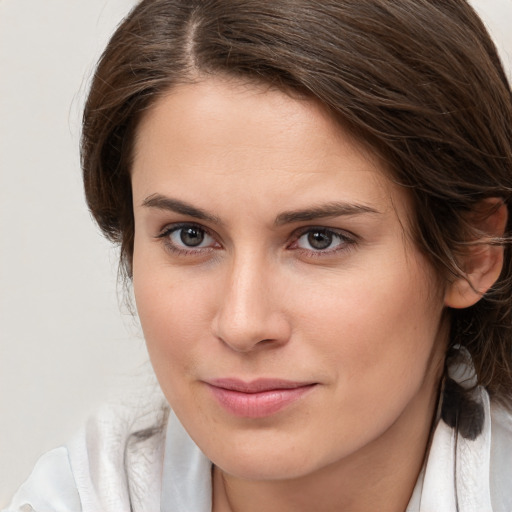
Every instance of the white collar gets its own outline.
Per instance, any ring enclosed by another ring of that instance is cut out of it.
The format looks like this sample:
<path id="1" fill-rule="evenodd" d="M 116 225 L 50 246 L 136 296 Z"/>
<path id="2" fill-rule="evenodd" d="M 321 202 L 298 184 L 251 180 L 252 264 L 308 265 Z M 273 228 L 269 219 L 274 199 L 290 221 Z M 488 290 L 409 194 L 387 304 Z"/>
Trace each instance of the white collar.
<path id="1" fill-rule="evenodd" d="M 161 512 L 211 512 L 212 506 L 212 464 L 192 440 L 172 410 L 169 415 L 166 434 L 165 452 L 162 476 Z"/>
<path id="2" fill-rule="evenodd" d="M 492 512 L 489 481 L 491 444 L 490 407 L 488 394 L 481 387 L 480 392 L 485 415 L 483 430 L 475 440 L 468 440 L 456 434 L 455 430 L 440 420 L 435 429 L 427 461 L 419 477 L 406 512 Z M 172 411 L 168 420 L 162 480 L 161 512 L 211 512 L 212 498 L 211 463 L 189 436 Z"/>

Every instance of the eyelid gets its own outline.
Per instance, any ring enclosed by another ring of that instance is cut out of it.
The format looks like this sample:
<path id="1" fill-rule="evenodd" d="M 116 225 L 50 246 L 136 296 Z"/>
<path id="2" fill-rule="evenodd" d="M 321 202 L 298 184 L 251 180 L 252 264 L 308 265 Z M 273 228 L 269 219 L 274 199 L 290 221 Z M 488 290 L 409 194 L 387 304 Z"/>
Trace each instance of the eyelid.
<path id="1" fill-rule="evenodd" d="M 218 236 L 206 227 L 196 222 L 190 221 L 184 221 L 186 222 L 181 222 L 166 224 L 155 237 L 157 240 L 161 240 L 167 249 L 175 253 L 184 255 L 191 254 L 198 254 L 207 252 L 221 247 Z M 211 246 L 203 247 L 196 247 L 178 246 L 170 241 L 170 235 L 178 230 L 191 227 L 196 228 L 202 231 L 214 240 L 218 247 Z"/>
<path id="2" fill-rule="evenodd" d="M 290 242 L 286 245 L 286 249 L 300 252 L 312 257 L 318 257 L 327 256 L 347 251 L 354 247 L 360 238 L 352 232 L 342 229 L 319 225 L 310 225 L 301 227 L 293 231 Z M 219 236 L 214 232 L 203 225 L 193 221 L 186 221 L 167 224 L 155 235 L 155 238 L 162 241 L 166 249 L 179 255 L 196 255 L 203 254 L 222 247 Z M 190 247 L 177 245 L 170 240 L 170 235 L 178 230 L 191 227 L 199 229 L 214 240 L 215 245 L 203 247 Z M 330 233 L 340 239 L 340 243 L 333 248 L 319 249 L 308 249 L 295 246 L 300 238 L 306 234 L 315 230 Z"/>
<path id="3" fill-rule="evenodd" d="M 356 241 L 360 238 L 355 234 L 351 232 L 344 229 L 338 228 L 322 225 L 310 225 L 308 226 L 304 226 L 296 229 L 293 234 L 292 237 L 296 239 L 305 234 L 306 233 L 317 230 L 318 231 L 323 231 L 332 233 L 344 239 Z"/>
<path id="4" fill-rule="evenodd" d="M 210 234 L 207 228 L 195 222 L 178 222 L 174 223 L 167 224 L 162 228 L 161 228 L 155 238 L 163 238 L 167 236 L 171 233 L 180 229 L 188 227 L 194 227 L 202 230 L 206 233 Z"/>
<path id="5" fill-rule="evenodd" d="M 317 257 L 330 255 L 335 253 L 350 250 L 359 241 L 359 237 L 353 233 L 342 229 L 329 227 L 327 226 L 316 225 L 314 226 L 304 226 L 294 231 L 292 241 L 288 246 L 288 249 L 295 250 L 310 254 Z M 342 243 L 334 248 L 320 249 L 316 250 L 312 249 L 306 249 L 298 247 L 293 247 L 301 237 L 310 232 L 314 232 L 315 231 L 321 231 L 333 234 L 341 239 Z"/>

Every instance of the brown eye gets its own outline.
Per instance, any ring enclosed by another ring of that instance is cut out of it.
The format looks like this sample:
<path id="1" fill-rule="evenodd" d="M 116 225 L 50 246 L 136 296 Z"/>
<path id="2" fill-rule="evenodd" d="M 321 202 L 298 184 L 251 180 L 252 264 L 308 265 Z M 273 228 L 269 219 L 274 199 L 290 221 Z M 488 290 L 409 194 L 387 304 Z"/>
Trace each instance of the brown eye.
<path id="1" fill-rule="evenodd" d="M 165 229 L 157 238 L 163 239 L 167 248 L 179 252 L 185 252 L 188 250 L 195 253 L 214 248 L 219 248 L 220 246 L 213 236 L 209 234 L 207 230 L 195 224 L 178 224 Z"/>
<path id="2" fill-rule="evenodd" d="M 330 247 L 333 241 L 333 233 L 323 230 L 318 230 L 314 231 L 310 231 L 307 235 L 307 240 L 311 248 L 318 250 L 322 250 L 326 249 Z"/>
<path id="3" fill-rule="evenodd" d="M 189 227 L 178 229 L 180 240 L 185 246 L 192 247 L 196 247 L 200 245 L 204 241 L 205 237 L 205 231 L 195 226 L 191 226 Z"/>
<path id="4" fill-rule="evenodd" d="M 356 243 L 354 237 L 341 230 L 321 227 L 312 227 L 302 231 L 302 233 L 293 244 L 293 248 L 300 249 L 318 255 L 332 253 L 347 249 Z"/>

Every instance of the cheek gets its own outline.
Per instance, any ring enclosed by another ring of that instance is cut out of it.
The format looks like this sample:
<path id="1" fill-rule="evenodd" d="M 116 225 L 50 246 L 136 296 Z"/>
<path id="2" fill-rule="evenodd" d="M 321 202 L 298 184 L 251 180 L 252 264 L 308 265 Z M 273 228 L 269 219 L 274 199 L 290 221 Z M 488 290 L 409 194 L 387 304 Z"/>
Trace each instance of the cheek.
<path id="1" fill-rule="evenodd" d="M 184 284 L 179 281 L 170 283 L 158 276 L 142 276 L 137 279 L 134 272 L 134 292 L 138 313 L 148 342 L 159 340 L 163 342 L 166 337 L 168 340 L 176 338 L 175 333 L 186 333 L 192 331 L 199 321 L 198 291 L 194 290 L 193 284 Z"/>
<path id="2" fill-rule="evenodd" d="M 173 271 L 172 267 L 160 261 L 152 259 L 150 254 L 138 253 L 136 249 L 134 254 L 133 275 L 133 286 L 137 309 L 151 361 L 162 386 L 168 387 L 164 384 L 178 374 L 177 370 L 181 369 L 180 373 L 189 373 L 195 364 L 194 348 L 201 338 L 200 333 L 204 331 L 204 319 L 201 314 L 199 298 L 204 296 L 197 280 L 188 280 L 186 276 Z"/>
<path id="3" fill-rule="evenodd" d="M 178 283 L 171 285 L 152 275 L 142 274 L 137 275 L 134 269 L 134 290 L 138 313 L 151 363 L 154 371 L 164 395 L 175 411 L 181 411 L 186 404 L 198 406 L 189 392 L 190 385 L 193 381 L 195 370 L 201 363 L 199 356 L 200 352 L 197 348 L 199 336 L 200 323 L 196 317 L 191 288 L 179 286 Z"/>
<path id="4" fill-rule="evenodd" d="M 428 273 L 422 265 L 396 258 L 386 261 L 383 257 L 381 266 L 374 266 L 363 272 L 353 272 L 348 279 L 333 279 L 309 295 L 303 307 L 303 327 L 306 337 L 315 341 L 318 351 L 327 364 L 336 360 L 340 381 L 357 381 L 359 388 L 374 387 L 376 381 L 387 382 L 393 385 L 405 379 L 414 380 L 410 375 L 416 371 L 418 375 L 424 374 L 431 353 L 437 340 L 443 302 L 432 297 L 432 284 Z"/>

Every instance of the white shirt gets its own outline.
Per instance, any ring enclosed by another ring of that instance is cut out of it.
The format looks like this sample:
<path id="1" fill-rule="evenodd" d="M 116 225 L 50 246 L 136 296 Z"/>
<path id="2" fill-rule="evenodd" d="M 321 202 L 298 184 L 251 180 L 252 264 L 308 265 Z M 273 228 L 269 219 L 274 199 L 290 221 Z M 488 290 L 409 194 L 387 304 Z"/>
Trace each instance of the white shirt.
<path id="1" fill-rule="evenodd" d="M 211 463 L 188 435 L 175 415 L 162 403 L 143 411 L 128 406 L 122 407 L 107 407 L 100 411 L 69 444 L 49 452 L 39 460 L 29 478 L 18 491 L 6 511 L 13 512 L 211 512 Z M 481 387 L 476 390 L 484 407 L 484 424 L 481 434 L 474 440 L 465 439 L 440 419 L 435 429 L 427 461 L 419 477 L 406 512 L 512 512 L 512 414 L 500 407 L 490 403 L 487 392 Z"/>

